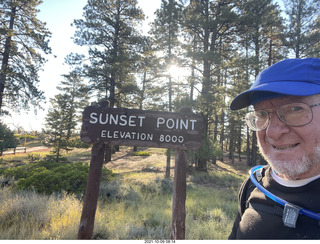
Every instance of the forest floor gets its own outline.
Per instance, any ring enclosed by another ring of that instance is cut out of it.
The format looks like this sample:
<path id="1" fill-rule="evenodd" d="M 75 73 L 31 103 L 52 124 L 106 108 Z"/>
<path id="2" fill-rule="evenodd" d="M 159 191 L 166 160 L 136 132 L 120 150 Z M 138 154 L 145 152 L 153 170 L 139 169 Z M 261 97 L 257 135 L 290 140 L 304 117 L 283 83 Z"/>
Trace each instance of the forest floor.
<path id="1" fill-rule="evenodd" d="M 150 171 L 160 174 L 165 174 L 167 157 L 164 149 L 159 149 L 151 148 L 146 150 L 153 154 L 150 156 L 132 156 L 132 148 L 125 148 L 120 151 L 115 153 L 112 157 L 112 161 L 106 164 L 105 168 L 106 167 L 116 172 L 120 172 L 124 173 Z M 235 159 L 233 165 L 230 160 L 225 156 L 223 161 L 217 160 L 216 164 L 212 164 L 208 163 L 207 167 L 208 171 L 217 170 L 222 170 L 231 172 L 239 175 L 244 176 L 248 175 L 248 167 L 245 162 L 245 160 L 239 161 L 239 159 Z M 173 176 L 174 174 L 174 160 L 175 156 L 173 152 L 171 159 L 170 175 Z M 149 164 L 150 166 L 151 162 L 159 162 L 151 165 L 155 165 L 150 169 Z"/>
<path id="2" fill-rule="evenodd" d="M 120 151 L 112 155 L 112 161 L 103 166 L 113 172 L 113 181 L 101 181 L 99 199 L 95 222 L 94 239 L 130 240 L 137 239 L 151 240 L 170 239 L 172 211 L 172 187 L 174 179 L 174 172 L 175 156 L 173 151 L 170 163 L 170 178 L 165 178 L 166 162 L 166 149 L 148 148 L 139 148 L 139 151 L 149 152 L 151 156 L 133 156 L 132 147 L 120 147 Z M 240 185 L 248 174 L 248 167 L 244 161 L 236 161 L 232 164 L 230 160 L 225 159 L 214 164 L 208 164 L 206 172 L 200 172 L 189 166 L 187 174 L 186 224 L 186 239 L 193 240 L 200 240 L 227 239 L 232 227 L 237 209 L 237 196 Z M 17 192 L 8 188 L 1 188 L 0 193 L 0 239 L 76 239 L 82 207 L 83 199 L 72 195 L 58 194 L 47 196 L 32 191 L 26 192 Z M 91 149 L 76 149 L 64 155 L 70 162 L 90 162 L 91 154 Z M 14 155 L 6 155 L 1 158 L 2 166 L 13 167 L 26 163 L 27 156 L 30 152 Z M 32 153 L 43 156 L 51 149 L 39 147 L 32 149 Z M 8 224 L 8 218 L 12 220 Z"/>

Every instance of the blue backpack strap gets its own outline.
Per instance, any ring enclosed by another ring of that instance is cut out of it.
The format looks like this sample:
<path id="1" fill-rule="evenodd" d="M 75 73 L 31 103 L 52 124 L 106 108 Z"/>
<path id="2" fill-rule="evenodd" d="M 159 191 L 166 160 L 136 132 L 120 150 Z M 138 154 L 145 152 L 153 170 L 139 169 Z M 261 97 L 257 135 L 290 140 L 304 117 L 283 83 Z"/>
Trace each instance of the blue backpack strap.
<path id="1" fill-rule="evenodd" d="M 264 194 L 270 199 L 284 207 L 283 214 L 283 221 L 284 225 L 288 227 L 295 228 L 297 220 L 299 215 L 302 214 L 311 218 L 319 222 L 320 218 L 320 214 L 301 207 L 288 202 L 281 198 L 275 195 L 267 190 L 260 184 L 259 179 L 261 180 L 264 175 L 264 170 L 262 169 L 266 169 L 266 167 L 260 166 L 254 166 L 250 171 L 250 179 L 255 186 L 256 187 Z"/>
<path id="2" fill-rule="evenodd" d="M 247 207 L 247 201 L 251 193 L 254 189 L 255 187 L 249 177 L 243 182 L 243 183 L 240 188 L 240 190 L 238 196 L 238 211 L 240 215 L 241 217 Z"/>
<path id="3" fill-rule="evenodd" d="M 246 209 L 249 207 L 248 200 L 248 199 L 251 193 L 256 187 L 252 182 L 250 179 L 250 177 L 248 177 L 244 182 L 240 188 L 239 194 L 238 197 L 239 202 L 238 209 L 241 217 L 245 210 Z M 263 176 L 264 176 L 265 170 L 266 170 L 268 166 L 264 166 L 266 167 L 262 167 L 259 171 L 260 171 L 256 177 L 259 182 L 261 181 Z"/>

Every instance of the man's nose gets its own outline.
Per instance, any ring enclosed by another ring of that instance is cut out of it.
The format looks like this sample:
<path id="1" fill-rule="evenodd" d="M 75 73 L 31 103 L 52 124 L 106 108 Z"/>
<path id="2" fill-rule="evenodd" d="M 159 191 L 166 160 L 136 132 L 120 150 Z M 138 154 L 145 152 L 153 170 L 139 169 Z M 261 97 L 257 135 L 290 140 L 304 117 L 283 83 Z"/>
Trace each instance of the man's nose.
<path id="1" fill-rule="evenodd" d="M 268 127 L 266 129 L 266 135 L 269 137 L 273 139 L 277 139 L 281 137 L 281 135 L 289 132 L 289 126 L 287 125 L 282 121 L 281 121 L 276 112 L 273 112 L 269 114 L 269 119 L 270 119 Z"/>

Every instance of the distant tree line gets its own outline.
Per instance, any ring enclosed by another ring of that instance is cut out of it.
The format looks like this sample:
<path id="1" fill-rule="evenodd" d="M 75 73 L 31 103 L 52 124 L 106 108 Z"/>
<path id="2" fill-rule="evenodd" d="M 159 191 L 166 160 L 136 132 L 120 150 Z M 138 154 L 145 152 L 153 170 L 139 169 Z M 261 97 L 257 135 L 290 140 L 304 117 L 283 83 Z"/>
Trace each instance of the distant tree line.
<path id="1" fill-rule="evenodd" d="M 158 110 L 179 111 L 182 106 L 190 106 L 194 112 L 204 114 L 206 129 L 206 138 L 203 148 L 193 156 L 196 169 L 207 170 L 207 162 L 215 162 L 216 158 L 223 160 L 221 151 L 226 151 L 232 162 L 244 154 L 248 165 L 255 165 L 261 161 L 257 148 L 255 134 L 249 131 L 243 120 L 246 110 L 231 112 L 228 107 L 231 99 L 239 93 L 249 88 L 257 75 L 265 68 L 285 58 L 320 57 L 320 0 L 283 0 L 284 10 L 280 6 L 281 1 L 259 0 L 162 0 L 160 8 L 156 12 L 148 34 L 143 34 L 141 27 L 145 17 L 136 0 L 89 0 L 83 10 L 83 18 L 74 20 L 73 24 L 76 28 L 73 39 L 77 45 L 88 47 L 88 53 L 72 53 L 66 57 L 66 62 L 73 70 L 64 76 L 65 81 L 61 85 L 61 92 L 51 102 L 52 107 L 47 118 L 48 129 L 52 131 L 52 138 L 63 145 L 75 132 L 80 111 L 91 101 L 98 101 L 103 98 L 109 99 L 111 107 L 121 107 Z M 5 44 L 10 35 L 15 40 L 9 29 L 9 18 L 12 14 L 12 8 L 8 7 L 6 14 L 6 31 L 0 30 L 1 37 L 0 42 L 1 59 L 5 60 Z M 185 73 L 180 78 L 173 75 L 174 70 L 169 67 L 182 67 Z M 12 81 L 20 79 L 8 70 L 9 64 L 0 70 L 2 75 L 6 74 L 14 77 Z M 6 80 L 4 98 L 15 92 Z M 2 0 L 0 4 L 6 6 L 14 2 L 41 2 L 35 1 Z M 43 28 L 43 48 L 46 47 L 45 37 L 49 36 L 49 32 Z M 41 92 L 34 97 L 25 95 L 26 100 L 41 99 Z M 12 50 L 11 59 L 17 58 Z M 168 152 L 168 162 L 170 162 L 170 152 Z M 17 45 L 16 50 L 23 46 Z"/>

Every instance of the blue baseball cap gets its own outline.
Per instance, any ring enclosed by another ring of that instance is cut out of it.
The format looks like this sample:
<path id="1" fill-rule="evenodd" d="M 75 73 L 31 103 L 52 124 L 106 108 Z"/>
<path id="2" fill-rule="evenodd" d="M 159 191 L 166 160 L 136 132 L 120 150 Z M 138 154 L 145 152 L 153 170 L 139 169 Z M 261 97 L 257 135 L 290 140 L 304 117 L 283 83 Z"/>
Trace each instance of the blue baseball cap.
<path id="1" fill-rule="evenodd" d="M 303 59 L 287 59 L 279 62 L 262 71 L 258 76 L 251 88 L 235 97 L 231 103 L 230 108 L 232 110 L 236 110 L 244 108 L 264 100 L 288 95 L 295 96 L 305 96 L 314 95 L 320 93 L 320 59 L 314 58 L 307 58 Z"/>

